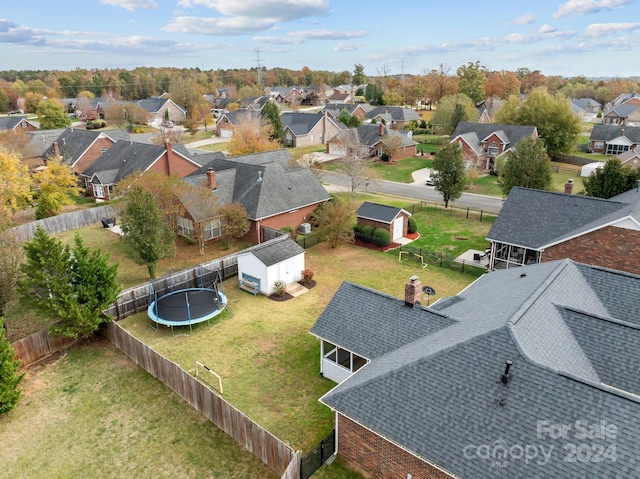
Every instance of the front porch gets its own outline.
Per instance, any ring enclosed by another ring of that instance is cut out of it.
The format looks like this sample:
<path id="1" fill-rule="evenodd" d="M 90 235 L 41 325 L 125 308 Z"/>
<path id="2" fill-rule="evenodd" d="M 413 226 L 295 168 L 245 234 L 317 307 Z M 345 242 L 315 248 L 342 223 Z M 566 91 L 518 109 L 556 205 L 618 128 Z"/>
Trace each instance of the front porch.
<path id="1" fill-rule="evenodd" d="M 336 346 L 326 341 L 321 340 L 321 352 L 320 371 L 323 376 L 337 383 L 342 382 L 368 362 L 367 359 L 345 349 Z"/>

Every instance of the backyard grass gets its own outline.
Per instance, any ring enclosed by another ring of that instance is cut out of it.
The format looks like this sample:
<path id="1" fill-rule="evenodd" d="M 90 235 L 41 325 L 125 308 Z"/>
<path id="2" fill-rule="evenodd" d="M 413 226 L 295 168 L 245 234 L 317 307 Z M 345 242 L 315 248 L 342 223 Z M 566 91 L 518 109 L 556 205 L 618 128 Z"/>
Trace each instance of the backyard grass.
<path id="1" fill-rule="evenodd" d="M 30 369 L 23 387 L 24 392 L 16 409 L 0 417 L 0 478 L 84 478 L 119 479 L 127 477 L 140 478 L 193 478 L 248 479 L 278 477 L 269 468 L 203 417 L 154 378 L 137 366 L 107 341 L 103 339 L 71 350 L 54 363 Z"/>
<path id="2" fill-rule="evenodd" d="M 326 152 L 326 146 L 321 144 L 319 145 L 311 145 L 304 147 L 297 147 L 287 148 L 291 155 L 293 159 L 298 159 L 304 155 L 316 152 Z"/>
<path id="3" fill-rule="evenodd" d="M 226 151 L 228 148 L 229 143 L 228 141 L 226 142 L 220 142 L 204 145 L 198 147 L 198 149 L 206 150 L 211 152 L 215 152 Z"/>
<path id="4" fill-rule="evenodd" d="M 352 281 L 403 299 L 405 282 L 414 274 L 437 291 L 430 301 L 456 294 L 476 278 L 477 274 L 465 274 L 431 265 L 424 270 L 417 261 L 398 261 L 397 252 L 382 253 L 352 245 L 343 245 L 333 249 L 322 243 L 306 251 L 306 267 L 314 271 L 316 286 L 304 294 L 282 303 L 260 295 L 254 296 L 238 289 L 236 279 L 227 280 L 223 286 L 228 297 L 230 310 L 217 317 L 210 328 L 206 323 L 195 326 L 192 334 L 172 334 L 168 328 L 152 329 L 145 312 L 125 319 L 120 324 L 156 350 L 191 372 L 195 372 L 195 360 L 200 361 L 222 376 L 225 398 L 258 423 L 295 448 L 307 452 L 334 427 L 333 414 L 317 400 L 336 384 L 319 376 L 319 341 L 308 332 L 343 280 Z M 156 422 L 120 430 L 139 418 L 144 419 L 150 412 L 136 412 L 129 404 L 130 396 L 137 396 L 159 412 L 169 427 L 183 426 L 181 413 L 167 413 L 154 402 L 162 393 L 150 393 L 144 385 L 120 391 L 129 381 L 109 378 L 119 370 L 121 361 L 129 365 L 125 368 L 153 383 L 170 398 L 175 395 L 125 360 L 111 358 L 100 365 L 88 366 L 67 382 L 53 387 L 59 379 L 58 364 L 52 367 L 53 379 L 44 374 L 40 380 L 50 396 L 26 395 L 15 414 L 37 424 L 7 423 L 7 438 L 15 426 L 45 437 L 37 439 L 35 453 L 42 447 L 44 464 L 39 469 L 63 470 L 64 454 L 48 451 L 56 446 L 100 467 L 115 461 L 116 468 L 128 466 L 133 477 L 138 476 L 138 453 L 144 465 L 147 456 L 162 455 L 163 472 L 142 475 L 166 477 L 164 470 L 180 477 L 270 477 L 260 474 L 245 476 L 241 466 L 237 475 L 198 474 L 200 448 L 209 454 L 213 460 L 218 460 L 216 440 L 199 439 L 198 433 L 190 431 L 179 437 L 157 429 Z M 413 245 L 454 255 L 469 248 L 483 249 L 491 219 L 481 222 L 426 210 L 415 213 L 421 236 Z M 111 252 L 113 260 L 121 261 L 121 273 L 127 282 L 146 281 L 146 269 L 128 261 L 126 249 L 117 236 L 100 226 L 78 229 L 87 245 Z M 114 408 L 123 404 L 132 409 L 131 416 L 117 417 L 111 408 L 107 420 L 93 415 L 106 407 L 94 403 L 72 410 L 73 418 L 69 431 L 61 418 L 52 426 L 38 424 L 39 415 L 52 416 L 51 421 L 66 414 L 48 411 L 58 400 L 64 406 L 72 390 L 75 399 L 84 389 Z M 196 247 L 190 247 L 160 266 L 159 275 L 170 268 L 176 270 L 211 258 L 198 255 Z M 330 466 L 325 466 L 313 476 L 322 479 L 356 479 L 361 477 L 338 460 Z M 363 194 L 357 201 L 369 200 L 397 206 L 408 206 L 407 200 Z M 17 473 L 7 477 L 31 476 L 28 461 L 21 457 L 14 462 Z M 140 441 L 152 451 L 130 452 L 128 445 Z M 84 425 L 91 437 L 87 440 L 80 435 L 76 421 Z M 52 444 L 46 435 L 51 427 L 58 434 Z M 59 236 L 66 242 L 71 241 L 75 231 Z M 232 460 L 220 459 L 222 463 L 235 470 Z M 0 441 L 6 427 L 0 419 Z M 119 477 L 93 473 L 88 477 Z M 186 440 L 192 433 L 195 438 L 192 445 Z M 85 363 L 83 355 L 72 362 Z M 17 444 L 25 442 L 18 433 Z M 230 251 L 219 251 L 219 257 Z M 216 428 L 207 423 L 208 430 Z M 207 255 L 217 256 L 212 250 Z"/>

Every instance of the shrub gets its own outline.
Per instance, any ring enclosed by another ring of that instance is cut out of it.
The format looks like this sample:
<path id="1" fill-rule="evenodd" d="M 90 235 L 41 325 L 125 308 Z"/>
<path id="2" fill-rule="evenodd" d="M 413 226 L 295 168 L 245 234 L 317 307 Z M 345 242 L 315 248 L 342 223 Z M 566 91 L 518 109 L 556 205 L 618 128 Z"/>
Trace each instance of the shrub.
<path id="1" fill-rule="evenodd" d="M 407 232 L 409 233 L 413 233 L 417 232 L 418 229 L 416 220 L 412 217 L 409 217 L 408 220 L 408 225 Z"/>
<path id="2" fill-rule="evenodd" d="M 366 236 L 373 236 L 373 234 L 376 228 L 372 225 L 365 225 L 362 229 L 362 234 Z"/>
<path id="3" fill-rule="evenodd" d="M 386 246 L 390 244 L 391 240 L 389 231 L 383 228 L 376 228 L 373 233 L 374 241 L 375 246 Z"/>
<path id="4" fill-rule="evenodd" d="M 286 226 L 282 228 L 281 227 L 281 231 L 288 234 L 291 239 L 295 240 L 296 238 L 296 233 L 294 228 L 290 226 Z"/>
<path id="5" fill-rule="evenodd" d="M 302 270 L 301 275 L 302 273 L 302 278 L 301 282 L 304 284 L 308 284 L 312 281 L 313 277 L 314 274 L 312 270 L 307 268 L 307 269 Z"/>
<path id="6" fill-rule="evenodd" d="M 355 224 L 353 228 L 355 233 L 357 234 L 359 233 L 363 233 L 363 225 L 359 224 Z"/>
<path id="7" fill-rule="evenodd" d="M 87 122 L 85 128 L 88 130 L 94 129 L 94 125 L 93 122 Z"/>
<path id="8" fill-rule="evenodd" d="M 278 280 L 274 282 L 274 294 L 275 294 L 279 296 L 284 296 L 284 295 L 286 291 L 286 283 L 282 280 Z"/>

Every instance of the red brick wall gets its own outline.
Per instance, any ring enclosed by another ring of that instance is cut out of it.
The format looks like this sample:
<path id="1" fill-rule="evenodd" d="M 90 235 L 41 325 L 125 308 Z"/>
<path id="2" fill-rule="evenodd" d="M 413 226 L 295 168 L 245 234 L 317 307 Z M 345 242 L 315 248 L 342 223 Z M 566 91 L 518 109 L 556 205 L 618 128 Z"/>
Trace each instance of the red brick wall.
<path id="1" fill-rule="evenodd" d="M 169 176 L 171 174 L 175 174 L 182 178 L 196 170 L 198 166 L 175 153 L 170 146 L 167 150 L 157 162 L 153 164 L 150 170 Z"/>
<path id="2" fill-rule="evenodd" d="M 375 478 L 385 479 L 392 478 L 405 479 L 409 473 L 414 479 L 451 479 L 451 476 L 364 428 L 344 416 L 338 415 L 338 455 L 354 466 Z"/>
<path id="3" fill-rule="evenodd" d="M 102 148 L 108 149 L 115 144 L 111 139 L 105 138 L 99 138 L 93 143 L 83 155 L 79 158 L 74 166 L 74 172 L 81 175 L 88 167 L 92 165 L 95 161 L 102 153 Z"/>
<path id="4" fill-rule="evenodd" d="M 570 258 L 579 262 L 620 270 L 640 275 L 640 231 L 609 226 L 581 236 L 554 246 L 545 250 L 542 255 L 543 262 L 566 258 Z"/>
<path id="5" fill-rule="evenodd" d="M 392 231 L 393 224 L 382 223 L 367 219 L 361 218 L 357 218 L 357 223 L 363 226 L 372 225 L 376 228 L 383 228 L 389 232 L 391 239 L 393 236 L 393 229 Z M 406 229 L 406 221 L 405 223 L 405 231 Z M 403 232 L 406 234 L 406 231 Z"/>

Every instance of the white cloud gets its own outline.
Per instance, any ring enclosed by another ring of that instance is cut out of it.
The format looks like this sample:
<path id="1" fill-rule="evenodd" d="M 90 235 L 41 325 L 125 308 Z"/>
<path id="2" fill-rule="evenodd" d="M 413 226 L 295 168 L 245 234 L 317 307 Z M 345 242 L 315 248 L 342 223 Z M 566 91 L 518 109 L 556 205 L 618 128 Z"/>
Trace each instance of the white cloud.
<path id="1" fill-rule="evenodd" d="M 108 5 L 116 7 L 120 7 L 130 11 L 144 9 L 158 9 L 159 7 L 155 0 L 100 0 L 100 4 Z"/>
<path id="2" fill-rule="evenodd" d="M 614 34 L 621 32 L 632 31 L 640 29 L 640 22 L 635 22 L 633 23 L 603 23 L 591 24 L 585 29 L 584 36 L 589 37 L 598 37 L 603 35 Z"/>
<path id="3" fill-rule="evenodd" d="M 568 0 L 565 4 L 561 5 L 557 11 L 552 16 L 555 18 L 559 18 L 570 15 L 581 15 L 593 13 L 596 13 L 602 10 L 610 10 L 633 3 L 636 0 Z"/>
<path id="4" fill-rule="evenodd" d="M 329 0 L 323 0 L 208 0 L 180 0 L 179 5 L 183 7 L 190 8 L 199 5 L 215 10 L 223 15 L 234 17 L 247 17 L 257 19 L 265 17 L 275 18 L 279 21 L 288 21 L 311 16 L 326 14 L 329 10 Z"/>
<path id="5" fill-rule="evenodd" d="M 302 43 L 308 40 L 340 40 L 356 38 L 360 38 L 366 36 L 368 32 L 364 30 L 343 32 L 345 31 L 336 31 L 320 29 L 315 30 L 304 30 L 288 32 L 282 36 L 259 36 L 253 37 L 253 40 L 261 43 L 280 44 L 297 44 Z"/>
<path id="6" fill-rule="evenodd" d="M 541 26 L 538 31 L 541 35 L 543 35 L 555 32 L 558 30 L 556 28 L 550 25 L 546 24 L 545 24 Z"/>
<path id="7" fill-rule="evenodd" d="M 332 48 L 333 51 L 338 52 L 346 52 L 355 51 L 361 48 L 362 48 L 363 44 L 358 43 L 342 42 Z"/>
<path id="8" fill-rule="evenodd" d="M 258 20 L 245 17 L 219 18 L 205 18 L 185 16 L 179 16 L 174 19 L 166 26 L 163 29 L 170 32 L 191 33 L 214 35 L 227 35 L 248 34 L 257 31 L 269 29 L 275 24 L 275 20 L 271 18 L 263 18 Z"/>
<path id="9" fill-rule="evenodd" d="M 533 23 L 536 19 L 535 15 L 530 14 L 527 14 L 520 16 L 513 20 L 512 24 L 521 25 L 527 25 Z"/>

